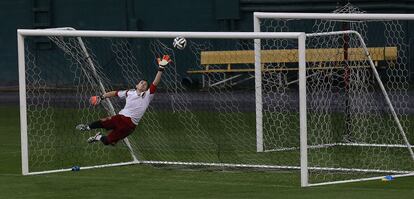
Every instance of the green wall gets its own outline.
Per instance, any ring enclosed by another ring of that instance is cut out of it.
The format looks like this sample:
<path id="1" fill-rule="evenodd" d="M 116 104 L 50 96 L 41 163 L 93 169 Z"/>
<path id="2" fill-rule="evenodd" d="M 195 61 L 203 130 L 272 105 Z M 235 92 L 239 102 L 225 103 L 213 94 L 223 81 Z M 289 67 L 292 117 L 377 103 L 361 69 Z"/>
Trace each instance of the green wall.
<path id="1" fill-rule="evenodd" d="M 0 20 L 1 24 L 0 35 L 0 86 L 14 86 L 18 84 L 17 65 L 16 29 L 24 28 L 62 27 L 69 26 L 78 29 L 111 30 L 136 30 L 191 31 L 252 31 L 252 12 L 257 11 L 269 11 L 296 12 L 300 11 L 311 12 L 330 12 L 339 5 L 344 5 L 334 0 L 222 0 L 155 0 L 150 1 L 144 0 L 1 0 L 0 5 Z M 349 2 L 371 13 L 383 12 L 409 13 L 414 11 L 414 1 L 410 0 L 392 1 L 385 1 L 357 0 Z M 408 32 L 410 38 L 414 38 L 414 26 L 412 22 Z M 412 45 L 414 47 L 414 39 L 409 39 Z M 412 77 L 414 77 L 414 69 L 411 69 Z M 414 60 L 411 60 L 411 67 L 413 68 Z M 410 53 L 414 58 L 414 49 Z M 47 11 L 42 13 L 42 9 Z"/>

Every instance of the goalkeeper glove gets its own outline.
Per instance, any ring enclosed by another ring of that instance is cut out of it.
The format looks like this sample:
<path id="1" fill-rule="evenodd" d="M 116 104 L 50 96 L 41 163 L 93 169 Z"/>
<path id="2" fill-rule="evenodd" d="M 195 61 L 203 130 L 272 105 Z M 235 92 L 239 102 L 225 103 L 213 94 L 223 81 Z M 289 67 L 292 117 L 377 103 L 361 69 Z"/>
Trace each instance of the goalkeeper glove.
<path id="1" fill-rule="evenodd" d="M 102 95 L 98 96 L 94 96 L 90 97 L 89 101 L 91 105 L 95 106 L 100 104 L 101 100 L 103 100 L 106 98 Z"/>
<path id="2" fill-rule="evenodd" d="M 164 71 L 165 67 L 172 61 L 169 56 L 170 55 L 163 55 L 162 59 L 158 58 L 157 57 L 157 62 L 159 66 L 158 71 Z"/>

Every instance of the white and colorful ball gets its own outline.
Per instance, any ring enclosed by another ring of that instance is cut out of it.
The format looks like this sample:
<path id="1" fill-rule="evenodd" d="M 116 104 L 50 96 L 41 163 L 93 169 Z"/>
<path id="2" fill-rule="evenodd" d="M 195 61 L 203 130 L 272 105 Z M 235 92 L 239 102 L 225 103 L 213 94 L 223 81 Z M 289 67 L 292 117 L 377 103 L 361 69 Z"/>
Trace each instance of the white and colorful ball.
<path id="1" fill-rule="evenodd" d="M 186 47 L 187 42 L 185 38 L 183 37 L 176 37 L 173 42 L 174 49 L 175 48 L 182 50 Z"/>

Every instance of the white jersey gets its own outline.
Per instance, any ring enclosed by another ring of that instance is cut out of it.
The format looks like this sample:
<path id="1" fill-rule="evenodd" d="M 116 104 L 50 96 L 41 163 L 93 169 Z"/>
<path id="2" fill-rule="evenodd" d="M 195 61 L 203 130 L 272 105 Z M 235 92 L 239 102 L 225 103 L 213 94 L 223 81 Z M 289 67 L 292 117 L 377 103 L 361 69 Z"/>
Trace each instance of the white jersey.
<path id="1" fill-rule="evenodd" d="M 146 92 L 138 93 L 136 89 L 133 89 L 129 90 L 117 91 L 117 96 L 122 99 L 126 99 L 126 103 L 124 107 L 118 114 L 123 115 L 127 117 L 130 117 L 132 121 L 136 126 L 144 114 L 149 105 L 150 101 L 152 100 L 154 96 L 154 92 L 151 93 L 149 88 Z"/>

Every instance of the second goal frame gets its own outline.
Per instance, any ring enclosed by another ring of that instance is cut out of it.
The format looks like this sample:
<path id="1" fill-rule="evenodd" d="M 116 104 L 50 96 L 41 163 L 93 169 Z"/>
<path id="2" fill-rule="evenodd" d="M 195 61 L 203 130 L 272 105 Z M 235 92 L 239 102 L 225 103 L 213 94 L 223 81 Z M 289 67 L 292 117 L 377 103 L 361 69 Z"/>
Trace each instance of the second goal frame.
<path id="1" fill-rule="evenodd" d="M 283 20 L 287 21 L 292 20 L 312 20 L 348 22 L 381 21 L 406 20 L 414 20 L 414 14 L 377 14 L 355 13 L 279 13 L 255 12 L 253 16 L 254 30 L 256 32 L 261 32 L 262 20 Z M 395 111 L 392 103 L 387 93 L 371 58 L 369 58 L 369 64 L 383 94 L 391 113 L 404 141 L 404 145 L 399 145 L 396 147 L 405 147 L 409 153 L 412 160 L 414 157 L 412 146 L 409 142 L 405 132 Z M 302 103 L 302 99 L 305 98 L 300 91 L 299 98 L 301 104 L 300 109 L 300 141 L 301 167 L 307 167 L 308 162 L 307 159 L 307 149 L 313 148 L 326 147 L 327 145 L 313 146 L 308 146 L 306 129 L 302 129 L 302 127 L 307 128 L 306 109 L 306 101 Z M 256 118 L 257 129 L 257 151 L 260 152 L 266 151 L 264 148 L 263 121 L 262 103 L 258 103 Z M 368 58 L 370 55 L 362 37 L 358 32 L 350 30 L 350 28 L 342 31 L 324 32 L 313 32 L 306 34 L 307 38 L 326 35 L 341 34 L 352 34 L 357 35 Z M 321 183 L 309 183 L 307 173 L 301 173 L 301 186 L 310 186 L 328 184 L 378 179 L 381 177 L 329 182 Z M 262 83 L 261 78 L 260 66 L 256 68 L 256 88 L 261 88 Z M 329 146 L 351 146 L 351 145 L 364 147 L 370 145 L 358 144 L 335 143 L 333 144 L 328 144 Z M 304 85 L 304 89 L 306 93 L 306 83 L 301 84 L 302 80 L 306 82 L 306 71 L 304 76 L 298 76 L 299 88 Z M 262 96 L 262 90 L 258 89 L 256 92 L 256 100 L 261 100 Z M 274 30 L 276 31 L 288 31 L 286 27 L 287 25 L 282 22 L 284 28 Z M 260 48 L 258 44 L 255 49 L 256 53 L 259 53 Z M 301 28 L 296 28 L 295 30 L 305 31 Z M 374 147 L 382 147 L 383 145 L 379 144 Z M 302 169 L 301 171 L 306 171 L 306 169 Z M 319 168 L 311 168 L 314 169 L 321 169 Z M 260 42 L 255 43 L 260 44 Z"/>

